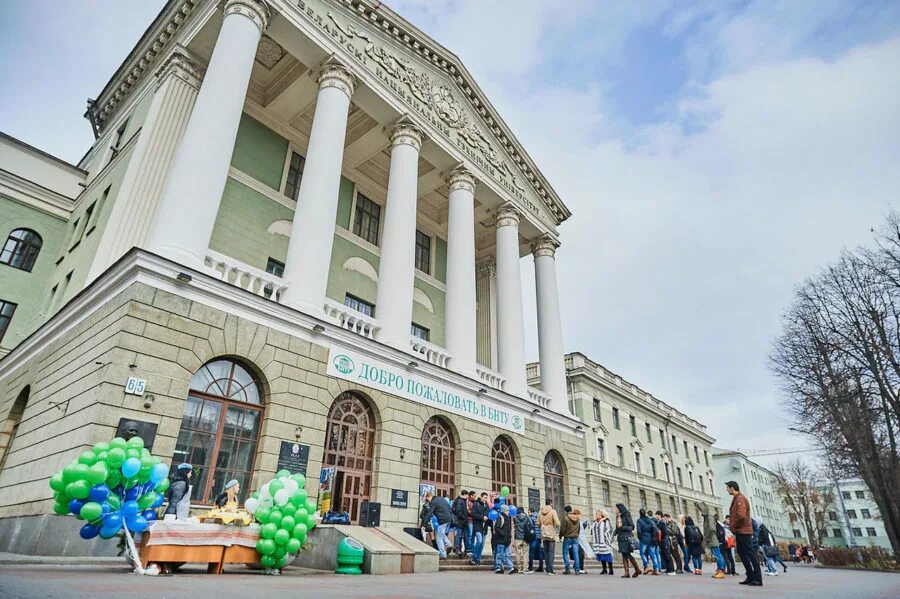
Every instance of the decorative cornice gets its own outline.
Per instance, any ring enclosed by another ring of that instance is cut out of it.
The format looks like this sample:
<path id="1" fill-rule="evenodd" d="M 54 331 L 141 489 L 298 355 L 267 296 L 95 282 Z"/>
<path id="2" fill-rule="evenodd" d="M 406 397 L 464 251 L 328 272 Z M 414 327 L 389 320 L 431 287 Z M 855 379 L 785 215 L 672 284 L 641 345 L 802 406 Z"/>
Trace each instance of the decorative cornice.
<path id="1" fill-rule="evenodd" d="M 417 151 L 421 150 L 421 146 L 424 139 L 424 133 L 422 129 L 404 118 L 394 126 L 391 132 L 390 138 L 392 147 L 399 145 L 410 145 Z"/>
<path id="2" fill-rule="evenodd" d="M 518 227 L 520 219 L 520 214 L 513 204 L 507 203 L 500 207 L 495 214 L 495 226 L 498 228 L 505 226 L 511 226 Z"/>
<path id="3" fill-rule="evenodd" d="M 558 241 L 549 236 L 545 235 L 534 241 L 531 245 L 532 252 L 535 258 L 540 257 L 549 257 L 554 258 L 556 250 L 560 245 Z"/>
<path id="4" fill-rule="evenodd" d="M 474 194 L 476 185 L 476 180 L 474 176 L 470 171 L 460 164 L 451 171 L 447 178 L 448 187 L 450 192 L 460 189 L 466 190 Z"/>
<path id="5" fill-rule="evenodd" d="M 180 79 L 193 88 L 199 89 L 202 79 L 203 74 L 201 69 L 194 60 L 187 50 L 179 45 L 156 72 L 157 85 L 161 85 L 170 75 Z"/>
<path id="6" fill-rule="evenodd" d="M 345 66 L 335 62 L 329 62 L 319 68 L 317 80 L 320 89 L 331 87 L 337 88 L 345 93 L 351 99 L 355 90 L 357 79 Z"/>
<path id="7" fill-rule="evenodd" d="M 226 17 L 232 14 L 240 14 L 252 20 L 259 28 L 261 32 L 265 31 L 271 19 L 271 12 L 267 4 L 264 0 L 227 0 L 224 9 L 224 14 Z"/>
<path id="8" fill-rule="evenodd" d="M 494 256 L 490 256 L 476 264 L 476 277 L 482 277 L 486 276 L 491 277 L 496 276 L 496 261 Z"/>

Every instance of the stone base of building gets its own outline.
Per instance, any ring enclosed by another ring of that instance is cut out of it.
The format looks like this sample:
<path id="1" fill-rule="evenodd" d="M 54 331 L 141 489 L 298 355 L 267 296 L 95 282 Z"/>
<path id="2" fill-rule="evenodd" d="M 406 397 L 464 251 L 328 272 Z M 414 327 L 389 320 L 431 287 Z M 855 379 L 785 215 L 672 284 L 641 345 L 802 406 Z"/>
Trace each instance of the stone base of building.
<path id="1" fill-rule="evenodd" d="M 84 540 L 79 535 L 79 530 L 85 523 L 72 517 L 64 517 L 53 514 L 27 516 L 0 518 L 0 552 L 6 552 L 27 555 L 82 557 L 116 557 L 119 551 L 116 541 L 97 538 L 90 540 Z"/>

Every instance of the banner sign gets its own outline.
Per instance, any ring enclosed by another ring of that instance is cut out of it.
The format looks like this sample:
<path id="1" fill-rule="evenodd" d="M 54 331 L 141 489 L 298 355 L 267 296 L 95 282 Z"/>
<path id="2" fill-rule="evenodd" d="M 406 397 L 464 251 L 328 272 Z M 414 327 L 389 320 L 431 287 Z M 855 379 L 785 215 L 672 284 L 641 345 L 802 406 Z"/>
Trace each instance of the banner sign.
<path id="1" fill-rule="evenodd" d="M 332 507 L 331 503 L 332 495 L 335 479 L 336 471 L 336 467 L 324 467 L 320 473 L 320 482 L 318 502 L 318 508 L 323 517 Z"/>
<path id="2" fill-rule="evenodd" d="M 302 444 L 285 441 L 281 441 L 279 456 L 277 464 L 277 470 L 285 469 L 289 471 L 293 474 L 300 473 L 305 476 L 307 474 L 310 446 Z"/>
<path id="3" fill-rule="evenodd" d="M 327 365 L 327 374 L 339 378 L 370 387 L 420 403 L 438 408 L 519 434 L 525 434 L 525 418 L 521 413 L 501 406 L 492 401 L 460 392 L 442 382 L 425 375 L 400 369 L 353 351 L 332 346 Z"/>

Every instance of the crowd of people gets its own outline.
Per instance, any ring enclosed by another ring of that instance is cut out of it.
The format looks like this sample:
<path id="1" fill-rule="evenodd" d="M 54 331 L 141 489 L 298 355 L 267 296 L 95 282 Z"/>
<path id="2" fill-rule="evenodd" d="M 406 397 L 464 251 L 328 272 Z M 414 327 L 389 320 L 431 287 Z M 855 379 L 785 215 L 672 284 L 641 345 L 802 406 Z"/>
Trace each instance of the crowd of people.
<path id="1" fill-rule="evenodd" d="M 717 512 L 705 506 L 699 524 L 690 516 L 675 516 L 642 508 L 636 521 L 624 503 L 616 504 L 614 515 L 597 509 L 592 520 L 585 518 L 579 509 L 566 504 L 561 516 L 548 499 L 540 510 L 520 509 L 508 504 L 503 497 L 463 490 L 454 500 L 425 493 L 419 519 L 423 541 L 432 540 L 442 560 L 454 555 L 468 557 L 470 565 L 481 566 L 485 542 L 490 531 L 493 571 L 498 574 L 534 573 L 555 574 L 556 548 L 559 544 L 565 574 L 585 575 L 585 561 L 590 556 L 602 565 L 601 575 L 613 575 L 616 552 L 621 558 L 622 578 L 636 579 L 641 575 L 667 575 L 692 574 L 702 577 L 706 550 L 710 551 L 715 560 L 714 580 L 737 575 L 735 553 L 743 564 L 746 578 L 739 584 L 762 587 L 762 561 L 769 576 L 778 576 L 777 563 L 787 572 L 787 566 L 781 558 L 774 535 L 760 520 L 751 517 L 749 500 L 740 492 L 739 484 L 731 480 L 725 485 L 732 500 L 728 515 L 721 521 Z M 797 560 L 792 550 L 790 558 Z"/>

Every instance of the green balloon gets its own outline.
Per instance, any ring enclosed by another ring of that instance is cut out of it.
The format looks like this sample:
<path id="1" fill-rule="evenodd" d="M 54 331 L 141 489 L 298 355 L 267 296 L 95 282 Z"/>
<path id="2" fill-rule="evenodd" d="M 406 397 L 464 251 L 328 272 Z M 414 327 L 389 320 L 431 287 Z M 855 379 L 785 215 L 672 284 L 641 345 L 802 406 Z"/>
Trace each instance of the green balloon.
<path id="1" fill-rule="evenodd" d="M 263 538 L 258 541 L 256 545 L 257 552 L 263 555 L 270 555 L 275 549 L 275 542 L 271 539 L 267 539 Z"/>
<path id="2" fill-rule="evenodd" d="M 290 515 L 285 515 L 280 522 L 279 527 L 288 531 L 292 531 L 296 524 L 296 521 L 294 517 Z"/>
<path id="3" fill-rule="evenodd" d="M 307 492 L 303 489 L 298 489 L 290 498 L 290 503 L 296 508 L 300 508 L 305 507 L 305 503 L 307 499 Z"/>
<path id="4" fill-rule="evenodd" d="M 62 472 L 63 479 L 67 484 L 73 482 L 77 480 L 76 475 L 75 469 L 78 464 L 77 460 L 68 464 L 64 468 Z"/>
<path id="5" fill-rule="evenodd" d="M 309 515 L 308 511 L 304 508 L 300 508 L 294 512 L 294 516 L 295 522 L 299 523 L 301 522 L 305 523 Z"/>
<path id="6" fill-rule="evenodd" d="M 71 499 L 66 495 L 64 491 L 62 492 L 58 492 L 54 493 L 54 499 L 56 503 L 60 503 L 67 504 Z"/>
<path id="7" fill-rule="evenodd" d="M 131 477 L 133 478 L 127 480 L 123 482 L 124 487 L 126 490 L 132 488 L 138 484 L 139 482 L 137 477 Z"/>
<path id="8" fill-rule="evenodd" d="M 277 509 L 273 509 L 269 515 L 269 522 L 279 527 L 283 518 L 283 513 Z"/>
<path id="9" fill-rule="evenodd" d="M 140 460 L 141 464 L 141 468 L 151 468 L 154 464 L 152 456 L 147 455 L 141 457 Z"/>
<path id="10" fill-rule="evenodd" d="M 272 554 L 272 558 L 273 557 L 277 560 L 284 557 L 287 552 L 284 546 L 276 544 L 276 548 Z"/>
<path id="11" fill-rule="evenodd" d="M 255 499 L 258 499 L 259 497 L 259 493 L 258 491 L 254 491 L 251 493 L 251 497 Z"/>
<path id="12" fill-rule="evenodd" d="M 273 567 L 277 569 L 281 569 L 285 566 L 287 562 L 286 557 L 281 557 L 277 559 L 276 559 Z"/>
<path id="13" fill-rule="evenodd" d="M 310 514 L 307 519 L 307 525 L 309 530 L 311 530 L 317 525 L 317 521 L 315 516 L 314 514 Z"/>
<path id="14" fill-rule="evenodd" d="M 266 568 L 270 568 L 274 567 L 276 560 L 270 555 L 263 555 L 260 560 L 261 565 Z"/>
<path id="15" fill-rule="evenodd" d="M 279 545 L 285 545 L 291 537 L 290 532 L 282 528 L 276 531 L 274 538 L 275 542 Z"/>
<path id="16" fill-rule="evenodd" d="M 256 519 L 259 523 L 264 524 L 268 523 L 271 510 L 268 508 L 263 507 L 259 507 L 254 515 Z"/>
<path id="17" fill-rule="evenodd" d="M 67 485 L 65 492 L 67 496 L 78 499 L 83 499 L 89 496 L 91 485 L 85 480 L 78 480 Z"/>
<path id="18" fill-rule="evenodd" d="M 292 537 L 301 541 L 301 543 L 305 541 L 308 533 L 308 526 L 304 523 L 298 523 L 294 528 L 292 532 Z"/>
<path id="19" fill-rule="evenodd" d="M 86 480 L 88 472 L 90 467 L 82 463 L 79 463 L 74 466 L 75 478 L 74 480 Z"/>
<path id="20" fill-rule="evenodd" d="M 119 448 L 124 450 L 127 446 L 127 441 L 123 438 L 117 437 L 113 439 L 109 443 L 110 448 Z"/>
<path id="21" fill-rule="evenodd" d="M 276 525 L 271 523 L 267 523 L 262 526 L 260 530 L 260 536 L 265 539 L 273 539 L 279 529 Z"/>
<path id="22" fill-rule="evenodd" d="M 60 503 L 56 502 L 58 503 L 54 503 L 53 510 L 57 515 L 66 515 L 69 513 L 69 509 L 67 503 Z"/>
<path id="23" fill-rule="evenodd" d="M 107 502 L 110 506 L 112 511 L 116 511 L 120 509 L 121 505 L 121 502 L 118 496 L 112 493 L 107 497 Z"/>
<path id="24" fill-rule="evenodd" d="M 295 554 L 302 548 L 302 543 L 299 539 L 295 538 L 290 538 L 285 545 L 286 552 L 291 554 Z"/>
<path id="25" fill-rule="evenodd" d="M 148 483 L 151 475 L 152 466 L 150 467 L 140 469 L 137 475 L 137 479 L 142 483 Z"/>
<path id="26" fill-rule="evenodd" d="M 97 459 L 96 456 L 92 450 L 88 450 L 80 454 L 78 461 L 82 464 L 89 466 L 93 465 Z"/>
<path id="27" fill-rule="evenodd" d="M 127 447 L 134 448 L 139 450 L 144 449 L 144 442 L 142 438 L 138 436 L 131 437 L 126 443 Z"/>
<path id="28" fill-rule="evenodd" d="M 110 468 L 119 468 L 127 458 L 125 450 L 119 447 L 113 447 L 108 451 L 107 458 L 107 463 Z"/>
<path id="29" fill-rule="evenodd" d="M 111 445 L 107 442 L 101 442 L 96 443 L 93 447 L 93 449 L 97 454 L 108 451 Z"/>
<path id="30" fill-rule="evenodd" d="M 284 488 L 283 483 L 277 479 L 270 482 L 268 487 L 270 496 L 271 495 L 274 499 L 276 492 Z"/>
<path id="31" fill-rule="evenodd" d="M 151 491 L 151 492 L 146 493 L 139 498 L 137 502 L 140 509 L 143 510 L 149 509 L 155 501 L 157 496 L 155 492 Z"/>
<path id="32" fill-rule="evenodd" d="M 165 493 L 168 489 L 170 485 L 170 479 L 165 477 L 155 488 L 156 493 Z"/>
<path id="33" fill-rule="evenodd" d="M 283 470 L 279 470 L 276 474 L 276 479 L 280 479 L 290 477 L 291 475 L 289 471 L 285 469 L 281 469 Z"/>
<path id="34" fill-rule="evenodd" d="M 309 514 L 314 514 L 317 510 L 317 506 L 315 501 L 311 499 L 307 499 L 305 503 L 305 505 L 306 509 Z"/>
<path id="35" fill-rule="evenodd" d="M 65 490 L 66 484 L 62 473 L 57 473 L 50 478 L 49 483 L 50 487 L 55 491 L 61 492 Z"/>
<path id="36" fill-rule="evenodd" d="M 306 482 L 306 478 L 303 474 L 299 473 L 292 476 L 292 478 L 298 483 L 298 487 L 301 489 L 305 488 Z"/>
<path id="37" fill-rule="evenodd" d="M 505 498 L 509 496 L 510 492 L 510 488 L 507 486 L 502 486 L 500 493 L 501 496 Z"/>
<path id="38" fill-rule="evenodd" d="M 100 504 L 96 502 L 89 502 L 84 504 L 80 512 L 82 518 L 89 522 L 93 522 L 99 519 L 102 514 L 102 508 Z"/>
<path id="39" fill-rule="evenodd" d="M 133 457 L 137 459 L 141 459 L 141 453 L 139 449 L 133 448 L 127 448 L 125 451 L 127 458 L 129 458 Z"/>
<path id="40" fill-rule="evenodd" d="M 104 452 L 100 452 L 96 453 L 97 459 L 97 461 L 101 461 L 105 462 L 108 455 L 108 451 L 102 451 Z"/>
<path id="41" fill-rule="evenodd" d="M 114 488 L 120 484 L 122 476 L 120 470 L 116 469 L 110 469 L 106 482 L 106 483 L 111 489 Z"/>
<path id="42" fill-rule="evenodd" d="M 87 480 L 93 485 L 99 484 L 105 482 L 108 477 L 109 470 L 105 462 L 99 461 L 91 466 L 87 475 Z"/>

